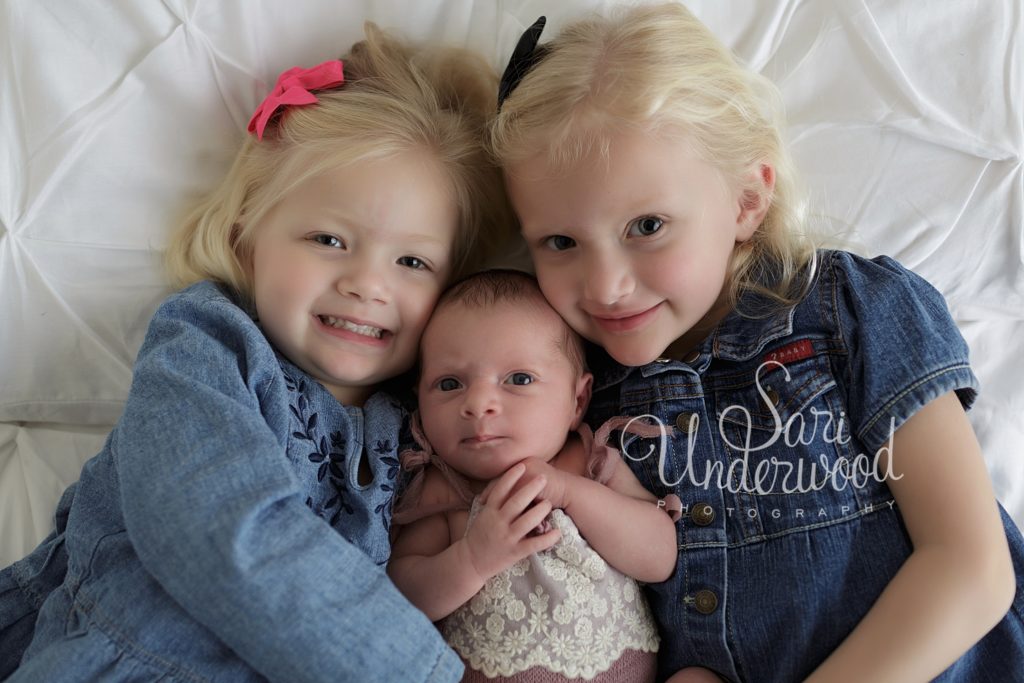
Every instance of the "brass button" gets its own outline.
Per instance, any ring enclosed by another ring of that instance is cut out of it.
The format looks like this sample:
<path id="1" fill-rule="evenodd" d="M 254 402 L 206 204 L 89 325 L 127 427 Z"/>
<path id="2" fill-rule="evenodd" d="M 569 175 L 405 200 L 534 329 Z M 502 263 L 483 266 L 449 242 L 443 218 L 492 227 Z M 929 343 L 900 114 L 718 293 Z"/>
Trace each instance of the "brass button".
<path id="1" fill-rule="evenodd" d="M 705 589 L 697 592 L 694 597 L 694 602 L 696 610 L 702 614 L 708 615 L 712 613 L 717 609 L 718 601 L 716 594 L 714 592 Z"/>
<path id="2" fill-rule="evenodd" d="M 700 352 L 697 350 L 693 350 L 683 359 L 686 364 L 692 364 L 699 360 L 700 356 Z"/>
<path id="3" fill-rule="evenodd" d="M 692 521 L 699 526 L 706 526 L 712 523 L 715 517 L 715 513 L 714 509 L 710 504 L 704 503 L 698 503 L 693 508 L 690 514 Z"/>
<path id="4" fill-rule="evenodd" d="M 766 392 L 766 396 L 772 404 L 778 406 L 780 398 L 778 393 L 774 389 L 769 387 Z"/>
<path id="5" fill-rule="evenodd" d="M 656 358 L 654 362 L 657 363 L 662 364 L 671 362 L 671 358 L 660 357 Z"/>
<path id="6" fill-rule="evenodd" d="M 676 427 L 683 433 L 688 434 L 696 430 L 699 425 L 699 416 L 693 413 L 683 412 L 678 414 L 676 420 Z M 692 421 L 692 428 L 691 425 L 691 419 Z"/>

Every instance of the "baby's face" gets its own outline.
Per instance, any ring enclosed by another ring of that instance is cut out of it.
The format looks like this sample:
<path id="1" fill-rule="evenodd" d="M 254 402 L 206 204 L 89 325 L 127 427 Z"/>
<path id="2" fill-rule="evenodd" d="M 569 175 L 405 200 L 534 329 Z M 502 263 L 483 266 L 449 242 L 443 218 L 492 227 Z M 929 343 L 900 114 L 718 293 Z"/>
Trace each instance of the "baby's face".
<path id="1" fill-rule="evenodd" d="M 423 338 L 421 375 L 419 385 L 419 408 L 425 435 L 441 458 L 454 469 L 471 478 L 482 481 L 493 479 L 524 458 L 535 457 L 548 461 L 560 451 L 570 430 L 578 426 L 589 397 L 590 374 L 579 377 L 558 343 L 563 329 L 555 311 L 532 304 L 501 304 L 488 308 L 473 308 L 457 303 L 445 306 L 431 320 Z"/>

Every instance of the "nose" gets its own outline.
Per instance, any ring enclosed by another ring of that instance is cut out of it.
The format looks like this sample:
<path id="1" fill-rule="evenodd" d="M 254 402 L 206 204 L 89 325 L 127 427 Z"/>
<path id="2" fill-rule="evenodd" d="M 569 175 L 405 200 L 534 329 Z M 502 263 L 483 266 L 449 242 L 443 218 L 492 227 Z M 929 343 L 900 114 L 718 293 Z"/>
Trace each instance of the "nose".
<path id="1" fill-rule="evenodd" d="M 387 284 L 386 271 L 386 266 L 376 262 L 368 256 L 354 256 L 346 261 L 342 273 L 338 276 L 336 284 L 337 290 L 344 296 L 355 298 L 361 301 L 374 301 L 383 303 L 387 301 L 389 289 Z"/>
<path id="2" fill-rule="evenodd" d="M 475 382 L 470 384 L 463 396 L 460 414 L 462 418 L 478 418 L 486 416 L 494 416 L 500 413 L 500 404 L 495 387 L 481 382 Z"/>
<path id="3" fill-rule="evenodd" d="M 605 307 L 613 305 L 631 294 L 635 287 L 635 280 L 630 261 L 627 256 L 609 249 L 595 250 L 582 260 L 584 292 L 584 299 L 594 304 Z"/>

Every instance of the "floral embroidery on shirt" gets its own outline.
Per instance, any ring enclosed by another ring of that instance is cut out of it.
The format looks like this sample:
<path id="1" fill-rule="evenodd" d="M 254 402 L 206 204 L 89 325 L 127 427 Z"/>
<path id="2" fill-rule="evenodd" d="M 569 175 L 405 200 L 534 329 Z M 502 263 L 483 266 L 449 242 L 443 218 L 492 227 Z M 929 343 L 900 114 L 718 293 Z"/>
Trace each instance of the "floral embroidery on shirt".
<path id="1" fill-rule="evenodd" d="M 393 483 L 397 480 L 399 469 L 399 461 L 397 455 L 397 445 L 390 440 L 377 440 L 373 450 L 380 456 L 379 461 L 387 467 L 386 475 L 380 486 L 380 490 L 386 494 L 383 501 L 374 508 L 375 513 L 382 514 L 385 527 L 390 533 L 390 512 L 393 506 L 393 501 L 395 493 L 395 487 Z"/>
<path id="2" fill-rule="evenodd" d="M 379 565 L 386 564 L 388 553 L 386 538 L 391 526 L 391 513 L 401 467 L 398 458 L 400 429 L 406 412 L 394 397 L 384 393 L 374 394 L 362 408 L 347 407 L 337 402 L 326 390 L 283 357 L 279 357 L 289 401 L 288 457 L 301 474 L 308 489 L 304 504 L 349 540 L 361 537 L 368 525 L 379 530 L 383 542 L 364 547 Z M 357 478 L 356 471 L 362 457 L 367 458 L 373 481 L 364 486 Z"/>
<path id="3" fill-rule="evenodd" d="M 354 515 L 354 509 L 345 498 L 345 467 L 347 448 L 347 439 L 342 431 L 334 431 L 328 436 L 318 433 L 317 427 L 320 413 L 310 412 L 311 408 L 305 394 L 307 389 L 306 380 L 300 378 L 296 383 L 293 379 L 287 383 L 289 390 L 298 394 L 296 401 L 289 406 L 298 428 L 291 433 L 294 438 L 309 441 L 314 449 L 306 456 L 309 462 L 317 466 L 316 482 L 322 483 L 326 479 L 333 493 L 322 506 L 317 506 L 312 497 L 307 497 L 306 504 L 324 519 L 328 519 L 332 526 L 336 525 L 342 513 Z"/>

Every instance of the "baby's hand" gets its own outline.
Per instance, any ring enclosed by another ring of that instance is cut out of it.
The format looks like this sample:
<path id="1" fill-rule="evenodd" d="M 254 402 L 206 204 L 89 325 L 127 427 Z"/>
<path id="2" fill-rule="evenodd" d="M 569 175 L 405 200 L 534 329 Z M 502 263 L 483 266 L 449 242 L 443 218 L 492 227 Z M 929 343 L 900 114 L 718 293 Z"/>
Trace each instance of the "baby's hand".
<path id="1" fill-rule="evenodd" d="M 469 561 L 481 580 L 485 581 L 523 558 L 553 546 L 561 534 L 556 528 L 542 535 L 531 535 L 531 531 L 541 523 L 552 509 L 551 503 L 545 499 L 532 505 L 547 484 L 545 477 L 534 477 L 513 491 L 514 486 L 523 478 L 526 467 L 520 463 L 511 468 L 481 494 L 481 507 L 465 538 L 465 545 Z"/>
<path id="2" fill-rule="evenodd" d="M 534 479 L 542 477 L 547 481 L 538 496 L 538 500 L 545 500 L 551 503 L 552 508 L 559 509 L 564 509 L 567 503 L 566 492 L 568 473 L 553 467 L 550 463 L 530 456 L 519 463 L 525 466 L 525 472 L 520 482 L 512 491 L 517 491 Z"/>

